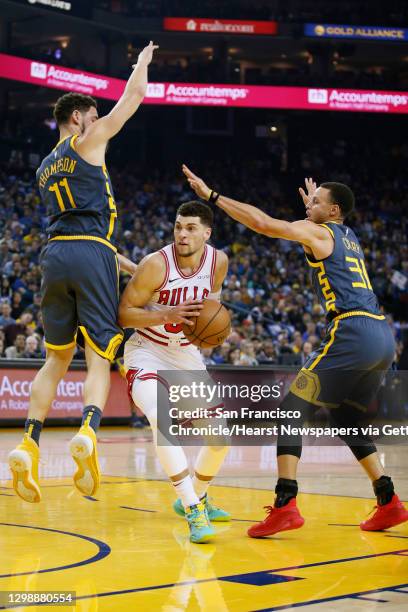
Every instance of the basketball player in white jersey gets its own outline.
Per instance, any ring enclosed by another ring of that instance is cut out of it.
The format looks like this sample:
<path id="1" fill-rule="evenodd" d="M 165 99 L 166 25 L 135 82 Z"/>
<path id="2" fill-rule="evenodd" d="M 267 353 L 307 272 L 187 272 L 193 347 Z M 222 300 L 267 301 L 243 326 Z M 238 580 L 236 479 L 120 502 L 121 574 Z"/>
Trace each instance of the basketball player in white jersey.
<path id="1" fill-rule="evenodd" d="M 218 472 L 228 451 L 227 446 L 206 446 L 201 448 L 194 466 L 194 478 L 190 476 L 186 455 L 180 446 L 157 446 L 157 385 L 163 383 L 157 371 L 174 370 L 206 370 L 200 351 L 186 339 L 181 328 L 183 323 L 194 325 L 190 318 L 200 315 L 201 302 L 206 298 L 220 300 L 222 285 L 227 273 L 228 261 L 226 254 L 207 244 L 213 223 L 213 213 L 210 207 L 200 202 L 193 201 L 182 204 L 178 209 L 174 229 L 174 242 L 142 260 L 123 294 L 119 309 L 119 322 L 122 327 L 135 328 L 135 332 L 125 345 L 125 364 L 130 392 L 135 403 L 149 419 L 152 429 L 158 457 L 178 496 L 173 508 L 177 513 L 186 517 L 190 528 L 190 541 L 198 543 L 207 542 L 215 534 L 210 521 L 225 521 L 231 519 L 228 513 L 212 505 L 207 496 L 207 490 L 211 481 Z"/>

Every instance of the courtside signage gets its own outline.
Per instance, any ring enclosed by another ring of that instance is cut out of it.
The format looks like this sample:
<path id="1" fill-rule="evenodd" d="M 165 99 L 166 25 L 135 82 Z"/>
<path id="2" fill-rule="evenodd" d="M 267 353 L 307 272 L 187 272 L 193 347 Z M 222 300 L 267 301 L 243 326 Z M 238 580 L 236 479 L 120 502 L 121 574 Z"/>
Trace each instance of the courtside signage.
<path id="1" fill-rule="evenodd" d="M 5 419 L 24 419 L 29 407 L 29 403 L 32 384 L 37 371 L 33 369 L 14 369 L 0 368 L 0 420 Z M 48 414 L 49 418 L 81 417 L 83 408 L 83 388 L 86 375 L 86 371 L 68 371 L 58 386 L 56 395 Z M 104 415 L 116 417 L 129 417 L 129 403 L 127 392 L 126 382 L 118 372 L 111 372 L 111 387 Z"/>
<path id="2" fill-rule="evenodd" d="M 163 21 L 163 30 L 182 31 L 196 33 L 236 34 L 247 35 L 273 35 L 277 34 L 277 22 L 273 21 L 259 21 L 237 20 L 190 18 L 179 18 L 165 17 Z"/>
<path id="3" fill-rule="evenodd" d="M 226 107 L 269 108 L 342 111 L 394 113 L 408 113 L 408 92 L 322 88 L 253 86 L 222 84 L 172 83 L 149 83 L 143 104 L 160 105 L 209 106 Z M 40 86 L 76 92 L 117 101 L 122 94 L 127 81 L 106 76 L 30 60 L 0 53 L 0 78 L 27 82 Z"/>
<path id="4" fill-rule="evenodd" d="M 304 35 L 309 37 L 328 38 L 362 39 L 371 40 L 398 41 L 404 41 L 408 40 L 408 29 L 404 28 L 400 28 L 376 26 L 361 26 L 311 23 L 304 24 Z"/>

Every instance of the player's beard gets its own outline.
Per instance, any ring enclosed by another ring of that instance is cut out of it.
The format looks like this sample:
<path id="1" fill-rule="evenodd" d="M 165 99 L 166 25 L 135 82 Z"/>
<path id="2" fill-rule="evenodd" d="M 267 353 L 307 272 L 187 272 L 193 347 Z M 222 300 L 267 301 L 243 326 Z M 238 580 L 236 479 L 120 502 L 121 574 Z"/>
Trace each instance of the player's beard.
<path id="1" fill-rule="evenodd" d="M 196 254 L 201 248 L 201 247 L 198 248 L 194 250 L 189 250 L 189 251 L 184 253 L 180 252 L 179 247 L 176 246 L 176 251 L 179 258 L 181 259 L 190 257 Z"/>

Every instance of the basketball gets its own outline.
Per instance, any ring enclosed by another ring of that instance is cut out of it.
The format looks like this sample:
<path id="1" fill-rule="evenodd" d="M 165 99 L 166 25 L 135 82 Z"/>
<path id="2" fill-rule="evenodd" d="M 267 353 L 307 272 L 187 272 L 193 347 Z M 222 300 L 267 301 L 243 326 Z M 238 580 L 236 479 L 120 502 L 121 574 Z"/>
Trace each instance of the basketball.
<path id="1" fill-rule="evenodd" d="M 230 315 L 225 307 L 217 301 L 208 299 L 203 302 L 203 307 L 199 316 L 195 318 L 195 326 L 189 326 L 183 323 L 183 332 L 186 338 L 193 344 L 200 348 L 211 348 L 221 345 L 226 339 L 230 333 L 231 327 Z"/>

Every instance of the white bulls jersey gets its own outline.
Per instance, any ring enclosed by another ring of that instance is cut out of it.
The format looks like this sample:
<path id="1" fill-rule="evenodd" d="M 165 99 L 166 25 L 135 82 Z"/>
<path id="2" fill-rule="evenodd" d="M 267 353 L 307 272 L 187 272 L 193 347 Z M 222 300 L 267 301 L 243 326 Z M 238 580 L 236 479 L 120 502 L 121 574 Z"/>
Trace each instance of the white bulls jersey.
<path id="1" fill-rule="evenodd" d="M 168 324 L 137 329 L 127 342 L 125 348 L 125 367 L 130 368 L 142 368 L 146 370 L 183 369 L 187 370 L 206 369 L 199 350 L 186 339 L 182 330 L 182 324 Z M 177 263 L 175 247 L 173 243 L 158 251 L 163 256 L 166 266 L 166 272 L 163 284 L 155 291 L 150 302 L 144 308 L 148 310 L 165 310 L 184 302 L 189 298 L 200 300 L 204 299 L 212 292 L 216 262 L 216 248 L 206 245 L 201 261 L 196 271 L 190 275 L 183 274 Z"/>

